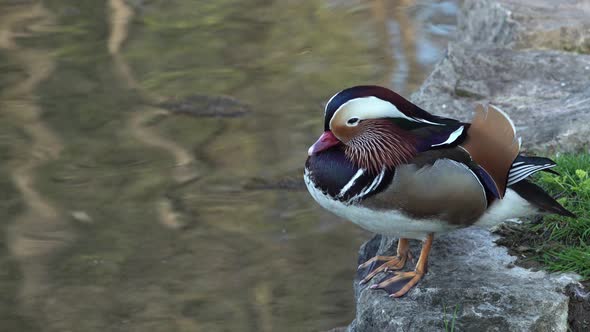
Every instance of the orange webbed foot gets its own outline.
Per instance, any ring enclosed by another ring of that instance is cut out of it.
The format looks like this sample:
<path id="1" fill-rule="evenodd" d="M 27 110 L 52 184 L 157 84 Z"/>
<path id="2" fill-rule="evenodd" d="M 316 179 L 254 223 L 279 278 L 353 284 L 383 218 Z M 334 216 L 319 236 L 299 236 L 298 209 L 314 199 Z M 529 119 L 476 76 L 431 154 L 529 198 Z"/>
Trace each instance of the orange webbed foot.
<path id="1" fill-rule="evenodd" d="M 366 269 L 370 272 L 362 279 L 360 283 L 363 284 L 368 282 L 380 272 L 385 272 L 399 270 L 403 269 L 409 257 L 412 258 L 409 249 L 409 243 L 407 239 L 401 238 L 398 243 L 397 256 L 376 256 L 359 265 L 357 270 Z M 385 262 L 376 268 L 374 267 L 380 262 Z"/>
<path id="2" fill-rule="evenodd" d="M 380 289 L 384 290 L 388 293 L 390 297 L 398 298 L 404 295 L 414 286 L 421 280 L 424 275 L 424 272 L 412 271 L 407 272 L 395 272 L 393 277 L 386 278 L 379 283 L 373 285 L 369 287 L 372 289 Z"/>
<path id="3" fill-rule="evenodd" d="M 381 289 L 386 291 L 390 297 L 398 298 L 403 296 L 423 278 L 426 273 L 428 257 L 432 245 L 433 235 L 429 234 L 425 240 L 416 267 L 414 271 L 409 271 L 405 272 L 400 271 L 394 272 L 392 277 L 385 278 L 378 283 L 370 286 L 370 289 Z M 366 282 L 376 274 L 371 273 L 361 281 L 361 284 Z M 394 261 L 396 260 L 390 260 L 381 266 L 388 264 L 390 261 Z M 378 272 L 387 270 L 385 268 Z M 394 265 L 396 264 L 392 263 L 390 264 Z"/>
<path id="4" fill-rule="evenodd" d="M 380 272 L 385 272 L 399 270 L 403 269 L 406 263 L 407 259 L 407 255 L 403 256 L 376 256 L 364 263 L 359 266 L 359 270 L 367 267 L 374 266 L 377 261 L 386 261 L 378 267 L 374 269 L 368 274 L 361 280 L 361 284 L 367 283 L 369 281 Z"/>

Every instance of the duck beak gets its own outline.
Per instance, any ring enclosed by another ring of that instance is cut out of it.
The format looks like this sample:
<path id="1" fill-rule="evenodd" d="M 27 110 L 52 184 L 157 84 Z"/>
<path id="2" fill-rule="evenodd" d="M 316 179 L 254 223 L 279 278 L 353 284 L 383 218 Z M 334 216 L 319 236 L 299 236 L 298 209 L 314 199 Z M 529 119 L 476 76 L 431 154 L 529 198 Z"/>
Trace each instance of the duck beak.
<path id="1" fill-rule="evenodd" d="M 323 151 L 327 149 L 340 143 L 340 142 L 334 135 L 331 131 L 325 131 L 318 139 L 308 150 L 308 155 L 311 156 L 321 151 Z"/>

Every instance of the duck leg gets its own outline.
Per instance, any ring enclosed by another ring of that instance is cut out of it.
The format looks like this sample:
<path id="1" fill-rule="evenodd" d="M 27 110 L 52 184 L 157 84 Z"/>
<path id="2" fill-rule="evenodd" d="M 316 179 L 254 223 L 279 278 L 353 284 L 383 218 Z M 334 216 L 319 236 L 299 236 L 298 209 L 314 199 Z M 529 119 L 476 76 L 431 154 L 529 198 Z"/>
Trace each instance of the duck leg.
<path id="1" fill-rule="evenodd" d="M 358 270 L 363 269 L 369 267 L 374 267 L 379 262 L 385 262 L 373 270 L 368 270 L 371 271 L 360 283 L 363 284 L 369 281 L 376 275 L 381 272 L 386 272 L 390 270 L 399 270 L 403 268 L 408 258 L 412 259 L 409 249 L 409 243 L 408 239 L 400 238 L 398 242 L 397 252 L 397 256 L 376 256 L 368 260 L 364 264 L 359 265 Z"/>
<path id="2" fill-rule="evenodd" d="M 394 276 L 386 279 L 377 284 L 371 286 L 370 289 L 383 289 L 392 297 L 400 297 L 406 294 L 411 288 L 417 284 L 420 279 L 424 276 L 427 271 L 428 256 L 433 242 L 433 234 L 429 234 L 425 240 L 422 247 L 421 253 L 414 271 L 406 272 L 394 272 Z"/>

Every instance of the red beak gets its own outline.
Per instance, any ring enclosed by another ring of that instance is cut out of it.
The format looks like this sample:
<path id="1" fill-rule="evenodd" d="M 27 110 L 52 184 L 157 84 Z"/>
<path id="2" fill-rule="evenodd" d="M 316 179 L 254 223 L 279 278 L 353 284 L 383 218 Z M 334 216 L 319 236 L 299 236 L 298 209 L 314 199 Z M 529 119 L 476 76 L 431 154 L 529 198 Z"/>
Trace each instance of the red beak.
<path id="1" fill-rule="evenodd" d="M 321 151 L 323 151 L 327 149 L 340 143 L 340 142 L 334 135 L 331 131 L 325 131 L 319 138 L 308 150 L 308 155 L 311 156 Z"/>

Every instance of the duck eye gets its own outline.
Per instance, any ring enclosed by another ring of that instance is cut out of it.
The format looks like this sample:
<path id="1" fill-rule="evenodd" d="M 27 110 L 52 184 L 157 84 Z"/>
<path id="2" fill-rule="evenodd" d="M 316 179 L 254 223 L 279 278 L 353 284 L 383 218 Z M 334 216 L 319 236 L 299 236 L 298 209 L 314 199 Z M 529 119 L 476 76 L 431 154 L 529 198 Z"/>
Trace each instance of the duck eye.
<path id="1" fill-rule="evenodd" d="M 347 124 L 353 126 L 351 125 L 356 125 L 358 123 L 359 119 L 360 118 L 354 117 L 352 118 L 350 118 L 347 122 Z"/>

